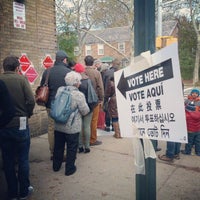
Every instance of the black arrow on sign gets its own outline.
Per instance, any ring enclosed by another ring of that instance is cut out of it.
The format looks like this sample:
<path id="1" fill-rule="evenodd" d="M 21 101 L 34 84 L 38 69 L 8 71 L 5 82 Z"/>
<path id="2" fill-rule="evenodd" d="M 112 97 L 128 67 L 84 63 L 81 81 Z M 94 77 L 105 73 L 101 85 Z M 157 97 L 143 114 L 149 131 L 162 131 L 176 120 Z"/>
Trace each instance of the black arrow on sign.
<path id="1" fill-rule="evenodd" d="M 122 94 L 126 99 L 126 92 L 128 88 L 127 78 L 124 77 L 124 71 L 123 71 L 117 86 L 118 89 Z"/>
<path id="2" fill-rule="evenodd" d="M 140 88 L 140 87 L 145 85 L 143 84 L 139 84 L 134 86 L 130 85 L 129 87 L 128 80 L 134 79 L 136 77 L 141 75 L 142 74 L 141 72 L 134 74 L 131 75 L 126 77 L 124 75 L 124 71 L 123 71 L 117 86 L 118 89 L 125 98 L 126 98 L 126 92 L 129 91 L 133 90 L 134 89 Z"/>
<path id="3" fill-rule="evenodd" d="M 139 88 L 144 87 L 149 85 L 154 84 L 161 81 L 167 80 L 173 78 L 172 60 L 170 59 L 167 60 L 157 65 L 151 67 L 147 69 L 142 71 L 135 74 L 133 74 L 127 77 L 124 76 L 124 70 L 122 73 L 119 81 L 117 87 L 118 89 L 125 98 L 126 98 L 126 92 L 129 91 Z M 158 70 L 160 68 L 162 68 L 162 71 L 163 75 L 159 77 L 159 76 L 154 77 L 151 79 L 145 79 L 145 78 L 144 74 L 148 74 L 151 73 L 151 74 Z M 140 82 L 136 83 L 132 80 L 138 80 L 138 77 L 140 77 Z M 128 83 L 129 80 L 129 85 Z"/>

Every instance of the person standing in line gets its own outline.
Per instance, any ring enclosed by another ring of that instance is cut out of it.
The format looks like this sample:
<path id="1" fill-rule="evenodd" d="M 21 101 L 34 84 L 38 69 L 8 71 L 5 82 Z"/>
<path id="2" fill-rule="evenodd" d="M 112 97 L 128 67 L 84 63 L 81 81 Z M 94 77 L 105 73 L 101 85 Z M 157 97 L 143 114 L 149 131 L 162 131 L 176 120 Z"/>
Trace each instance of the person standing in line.
<path id="1" fill-rule="evenodd" d="M 106 71 L 103 76 L 103 81 L 104 87 L 105 89 L 107 85 L 110 80 L 110 78 L 114 76 L 114 72 L 118 71 L 120 68 L 120 64 L 121 64 L 120 60 L 118 60 L 117 58 L 113 60 L 109 69 L 107 70 Z"/>
<path id="2" fill-rule="evenodd" d="M 55 132 L 54 130 L 55 140 L 54 150 L 53 161 L 53 169 L 55 172 L 60 170 L 62 164 L 62 160 L 64 152 L 65 144 L 66 142 L 67 155 L 66 153 L 65 171 L 65 175 L 68 176 L 73 174 L 76 172 L 76 168 L 75 163 L 78 146 L 79 140 L 79 136 L 82 126 L 82 116 L 83 116 L 87 115 L 90 110 L 86 102 L 84 94 L 78 90 L 79 87 L 81 83 L 81 75 L 76 72 L 72 71 L 68 73 L 67 73 L 65 77 L 66 86 L 67 88 L 70 92 L 72 100 L 71 103 L 71 109 L 73 110 L 77 109 L 78 110 L 71 114 L 67 122 L 63 124 L 55 122 Z"/>
<path id="3" fill-rule="evenodd" d="M 90 109 L 90 111 L 87 115 L 83 116 L 82 117 L 82 130 L 80 134 L 79 135 L 79 153 L 85 152 L 83 153 L 89 153 L 90 151 L 90 141 L 91 131 L 90 127 L 92 116 L 93 107 L 96 105 L 90 105 L 88 102 L 88 82 L 91 81 L 87 75 L 86 75 L 85 71 L 85 67 L 79 63 L 77 63 L 74 68 L 75 71 L 79 73 L 80 73 L 81 77 L 82 77 L 81 82 L 81 86 L 80 84 L 79 90 L 85 95 L 86 101 Z"/>
<path id="4" fill-rule="evenodd" d="M 68 68 L 72 70 L 74 70 L 74 66 L 76 65 L 76 62 L 72 60 L 73 61 L 69 61 L 68 64 Z"/>
<path id="5" fill-rule="evenodd" d="M 103 78 L 104 90 L 106 91 L 111 77 L 114 77 L 114 72 L 118 71 L 120 69 L 120 65 L 121 63 L 118 59 L 114 59 L 112 62 L 111 67 L 107 70 L 105 72 L 103 76 Z M 111 116 L 110 116 L 106 105 L 108 104 L 108 98 L 104 99 L 104 103 L 105 107 L 104 105 L 105 117 L 105 125 L 106 123 L 105 131 L 110 132 L 110 127 L 112 124 L 112 130 L 114 129 L 112 123 Z"/>
<path id="6" fill-rule="evenodd" d="M 64 51 L 60 50 L 56 52 L 56 55 L 55 62 L 53 67 L 49 69 L 46 69 L 43 74 L 42 77 L 40 85 L 42 86 L 45 82 L 48 70 L 50 70 L 49 75 L 48 83 L 49 89 L 49 96 L 48 101 L 46 104 L 46 108 L 48 116 L 48 138 L 50 154 L 50 160 L 54 159 L 53 158 L 54 142 L 54 121 L 50 116 L 50 112 L 51 102 L 54 98 L 56 94 L 58 88 L 66 85 L 64 79 L 66 74 L 70 72 L 71 71 L 68 67 L 68 65 L 67 61 L 68 57 L 66 53 Z M 66 158 L 63 158 L 63 162 L 65 159 Z"/>
<path id="7" fill-rule="evenodd" d="M 104 75 L 109 68 L 109 64 L 105 63 L 102 63 L 100 71 L 102 77 L 102 81 L 104 76 Z M 105 88 L 104 87 L 104 89 L 105 89 Z"/>
<path id="8" fill-rule="evenodd" d="M 118 111 L 117 107 L 117 103 L 115 89 L 114 77 L 111 77 L 109 82 L 108 83 L 108 84 L 105 91 L 105 99 L 108 103 L 108 108 L 109 116 L 111 117 L 113 125 L 114 131 L 115 132 L 113 136 L 113 137 L 118 138 L 116 139 L 122 138 L 121 135 L 119 124 Z"/>
<path id="9" fill-rule="evenodd" d="M 7 56 L 3 61 L 3 65 L 4 73 L 0 74 L 0 78 L 5 84 L 10 94 L 13 103 L 15 108 L 15 115 L 12 120 L 0 129 L 0 137 L 4 170 L 7 183 L 9 199 L 17 200 L 18 199 L 23 200 L 27 199 L 28 195 L 33 191 L 33 187 L 30 185 L 29 174 L 29 160 L 30 138 L 30 132 L 28 123 L 28 119 L 33 115 L 33 110 L 35 105 L 35 101 L 33 93 L 29 83 L 27 79 L 23 76 L 18 74 L 20 64 L 17 57 L 13 56 Z M 15 165 L 15 161 L 17 157 L 18 170 L 16 174 Z"/>
<path id="10" fill-rule="evenodd" d="M 102 71 L 101 70 L 102 63 L 101 60 L 97 59 L 94 59 L 94 68 L 98 70 L 98 71 Z"/>
<path id="11" fill-rule="evenodd" d="M 171 142 L 167 141 L 167 143 L 166 154 L 162 155 L 158 155 L 158 158 L 163 161 L 172 162 L 173 162 L 174 159 L 179 160 L 180 158 L 180 151 L 181 143 L 175 142 Z"/>
<path id="12" fill-rule="evenodd" d="M 103 104 L 104 94 L 104 90 L 103 83 L 102 79 L 101 74 L 98 70 L 94 68 L 93 63 L 94 65 L 94 59 L 92 56 L 88 55 L 89 56 L 86 56 L 84 60 L 85 61 L 86 69 L 85 67 L 86 73 L 91 80 L 94 88 L 98 97 L 99 101 L 98 105 L 95 106 L 93 110 L 91 124 L 91 133 L 90 144 L 91 146 L 95 145 L 99 145 L 103 143 L 102 142 L 97 140 L 97 127 L 99 111 Z"/>

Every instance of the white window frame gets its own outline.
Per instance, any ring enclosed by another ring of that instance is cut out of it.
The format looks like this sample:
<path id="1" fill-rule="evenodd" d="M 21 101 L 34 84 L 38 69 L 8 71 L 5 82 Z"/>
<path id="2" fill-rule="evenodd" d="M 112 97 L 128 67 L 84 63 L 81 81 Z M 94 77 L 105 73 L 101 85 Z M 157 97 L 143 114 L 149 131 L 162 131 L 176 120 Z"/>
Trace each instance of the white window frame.
<path id="1" fill-rule="evenodd" d="M 85 45 L 85 55 L 88 56 L 86 55 L 91 55 L 92 51 L 91 50 L 91 45 Z"/>
<path id="2" fill-rule="evenodd" d="M 118 43 L 118 49 L 121 53 L 125 53 L 125 42 L 120 42 L 122 43 Z"/>
<path id="3" fill-rule="evenodd" d="M 98 55 L 104 55 L 104 44 L 99 44 L 97 45 L 98 49 Z"/>

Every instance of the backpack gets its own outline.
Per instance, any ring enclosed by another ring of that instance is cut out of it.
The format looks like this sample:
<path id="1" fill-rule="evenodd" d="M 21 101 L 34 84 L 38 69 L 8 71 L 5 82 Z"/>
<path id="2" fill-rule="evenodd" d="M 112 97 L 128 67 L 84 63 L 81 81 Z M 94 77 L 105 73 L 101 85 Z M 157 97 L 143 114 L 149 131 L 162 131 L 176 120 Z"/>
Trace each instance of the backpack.
<path id="1" fill-rule="evenodd" d="M 60 123 L 67 123 L 67 122 L 70 117 L 73 112 L 74 114 L 73 119 L 71 123 L 72 125 L 76 112 L 77 114 L 78 110 L 77 108 L 73 109 L 71 109 L 71 100 L 72 102 L 71 94 L 68 88 L 64 86 L 58 88 L 54 101 L 53 99 L 51 103 L 50 115 L 54 120 L 55 122 Z"/>
<path id="2" fill-rule="evenodd" d="M 11 97 L 7 88 L 4 82 L 0 80 L 0 100 L 1 98 L 0 105 L 0 128 L 4 128 L 13 118 L 15 115 L 15 111 L 16 113 L 15 107 L 12 101 Z"/>
<path id="3" fill-rule="evenodd" d="M 91 110 L 93 110 L 96 105 L 97 107 L 98 103 L 98 97 L 94 88 L 90 79 L 88 79 L 88 85 L 87 98 L 87 102 L 90 109 Z"/>

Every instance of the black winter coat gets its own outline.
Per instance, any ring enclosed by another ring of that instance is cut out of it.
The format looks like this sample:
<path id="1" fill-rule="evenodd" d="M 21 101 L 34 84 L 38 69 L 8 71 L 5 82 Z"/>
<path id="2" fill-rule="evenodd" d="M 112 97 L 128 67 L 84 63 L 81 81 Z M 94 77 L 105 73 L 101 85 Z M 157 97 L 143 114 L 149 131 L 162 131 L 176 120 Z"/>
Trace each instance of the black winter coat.
<path id="1" fill-rule="evenodd" d="M 54 66 L 52 68 L 48 69 L 45 70 L 42 76 L 42 79 L 40 85 L 41 87 L 45 82 L 46 77 L 47 73 L 47 70 L 50 70 L 49 78 L 48 82 L 49 90 L 49 98 L 47 104 L 46 102 L 46 107 L 49 108 L 50 108 L 51 104 L 51 102 L 54 98 L 56 94 L 58 88 L 62 86 L 66 86 L 65 80 L 64 79 L 67 73 L 71 71 L 65 63 L 61 62 L 55 62 Z"/>

